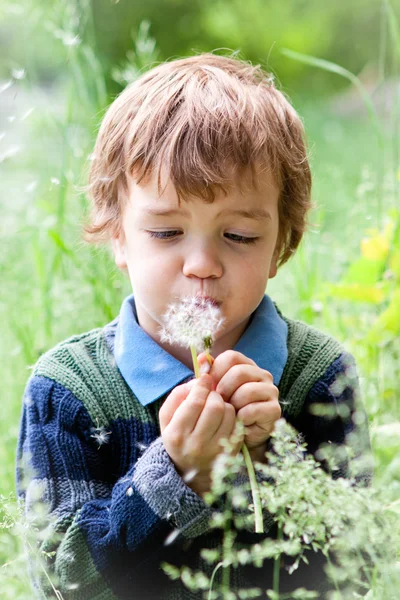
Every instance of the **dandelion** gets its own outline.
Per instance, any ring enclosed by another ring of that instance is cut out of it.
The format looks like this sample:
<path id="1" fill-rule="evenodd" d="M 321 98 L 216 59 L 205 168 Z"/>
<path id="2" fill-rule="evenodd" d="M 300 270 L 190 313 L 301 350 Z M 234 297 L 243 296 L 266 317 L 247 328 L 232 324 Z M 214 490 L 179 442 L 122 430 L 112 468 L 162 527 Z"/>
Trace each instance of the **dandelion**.
<path id="1" fill-rule="evenodd" d="M 215 340 L 216 335 L 224 321 L 219 308 L 211 298 L 197 296 L 187 296 L 174 303 L 170 304 L 162 318 L 163 325 L 160 331 L 161 341 L 182 346 L 191 349 L 194 371 L 197 379 L 200 375 L 197 354 L 205 351 L 210 365 L 214 362 L 209 352 Z M 257 482 L 253 463 L 247 447 L 244 442 L 241 449 L 243 454 L 248 473 L 254 506 L 255 520 L 255 529 L 256 533 L 264 532 L 260 493 Z"/>
<path id="2" fill-rule="evenodd" d="M 212 361 L 209 351 L 213 344 L 217 333 L 225 320 L 221 315 L 219 307 L 210 299 L 197 296 L 191 296 L 183 298 L 177 302 L 170 305 L 162 318 L 163 326 L 160 331 L 162 341 L 172 344 L 177 344 L 191 350 L 196 378 L 200 376 L 197 358 L 198 353 L 205 351 L 208 359 L 211 365 Z"/>

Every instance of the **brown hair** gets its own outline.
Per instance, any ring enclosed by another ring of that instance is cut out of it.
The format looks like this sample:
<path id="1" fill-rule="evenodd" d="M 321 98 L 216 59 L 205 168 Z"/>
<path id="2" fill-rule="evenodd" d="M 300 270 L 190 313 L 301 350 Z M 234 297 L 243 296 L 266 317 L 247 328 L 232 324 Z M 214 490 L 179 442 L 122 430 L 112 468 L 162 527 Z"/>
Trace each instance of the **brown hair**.
<path id="1" fill-rule="evenodd" d="M 279 207 L 279 264 L 286 262 L 299 245 L 306 226 L 306 214 L 310 207 L 311 180 L 302 122 L 283 94 L 274 87 L 272 77 L 261 68 L 235 58 L 204 53 L 192 57 L 162 63 L 144 74 L 121 93 L 109 108 L 99 130 L 90 171 L 88 191 L 93 207 L 91 224 L 85 227 L 87 241 L 105 241 L 120 232 L 123 203 L 128 191 L 128 175 L 133 175 L 137 184 L 147 181 L 154 171 L 158 171 L 158 190 L 161 184 L 161 168 L 165 167 L 180 199 L 191 195 L 200 197 L 207 202 L 214 202 L 216 188 L 226 193 L 226 186 L 233 182 L 226 174 L 236 172 L 239 185 L 242 172 L 250 167 L 254 181 L 256 165 L 270 168 L 280 188 Z"/>

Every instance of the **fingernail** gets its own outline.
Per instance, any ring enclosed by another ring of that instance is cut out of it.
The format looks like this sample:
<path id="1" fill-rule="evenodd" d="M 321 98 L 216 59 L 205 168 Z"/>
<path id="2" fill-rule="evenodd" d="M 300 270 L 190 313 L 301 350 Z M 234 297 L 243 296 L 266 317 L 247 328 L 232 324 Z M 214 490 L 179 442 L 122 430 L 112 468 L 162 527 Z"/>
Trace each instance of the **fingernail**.
<path id="1" fill-rule="evenodd" d="M 205 362 L 200 365 L 200 373 L 203 374 L 208 374 L 210 371 L 210 366 L 208 362 Z"/>

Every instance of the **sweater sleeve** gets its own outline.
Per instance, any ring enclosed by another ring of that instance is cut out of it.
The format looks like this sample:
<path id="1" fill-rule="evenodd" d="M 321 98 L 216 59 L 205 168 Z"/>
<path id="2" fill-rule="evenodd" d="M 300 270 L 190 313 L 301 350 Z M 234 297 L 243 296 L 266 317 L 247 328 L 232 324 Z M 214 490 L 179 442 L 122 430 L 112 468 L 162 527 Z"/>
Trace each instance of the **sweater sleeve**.
<path id="1" fill-rule="evenodd" d="M 365 486 L 370 484 L 372 477 L 372 456 L 367 416 L 360 397 L 360 385 L 355 361 L 352 355 L 343 352 L 327 369 L 323 376 L 315 383 L 307 395 L 302 411 L 296 419 L 286 418 L 302 435 L 307 445 L 307 449 L 335 479 L 340 477 L 352 478 L 357 485 Z"/>
<path id="2" fill-rule="evenodd" d="M 133 461 L 126 473 L 118 475 L 112 445 L 108 440 L 109 431 L 96 428 L 83 404 L 67 389 L 47 377 L 33 376 L 28 383 L 25 394 L 18 449 L 17 484 L 18 494 L 37 533 L 40 549 L 46 553 L 46 568 L 54 587 L 60 591 L 64 600 L 112 600 L 116 598 L 162 598 L 171 582 L 159 567 L 162 561 L 172 562 L 182 552 L 182 539 L 197 536 L 207 531 L 210 508 L 180 479 L 158 437 L 147 447 L 138 461 Z M 51 597 L 52 593 L 46 577 L 32 575 L 41 597 Z M 136 446 L 133 433 L 130 445 Z M 184 536 L 175 535 L 183 530 Z"/>

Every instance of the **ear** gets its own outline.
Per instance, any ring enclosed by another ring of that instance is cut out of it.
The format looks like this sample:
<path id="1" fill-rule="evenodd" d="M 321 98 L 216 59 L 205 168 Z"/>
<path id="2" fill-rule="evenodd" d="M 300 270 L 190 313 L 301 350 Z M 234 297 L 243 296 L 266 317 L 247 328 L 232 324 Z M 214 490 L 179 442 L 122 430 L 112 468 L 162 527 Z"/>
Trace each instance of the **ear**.
<path id="1" fill-rule="evenodd" d="M 121 235 L 117 237 L 113 237 L 111 241 L 114 257 L 115 263 L 119 269 L 123 270 L 127 270 L 126 250 L 124 237 L 125 236 Z"/>
<path id="2" fill-rule="evenodd" d="M 276 249 L 273 255 L 270 266 L 269 275 L 269 279 L 271 279 L 275 277 L 277 273 L 278 269 L 277 265 L 279 257 L 279 250 Z"/>

